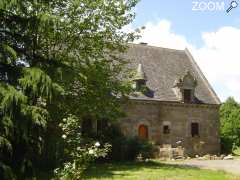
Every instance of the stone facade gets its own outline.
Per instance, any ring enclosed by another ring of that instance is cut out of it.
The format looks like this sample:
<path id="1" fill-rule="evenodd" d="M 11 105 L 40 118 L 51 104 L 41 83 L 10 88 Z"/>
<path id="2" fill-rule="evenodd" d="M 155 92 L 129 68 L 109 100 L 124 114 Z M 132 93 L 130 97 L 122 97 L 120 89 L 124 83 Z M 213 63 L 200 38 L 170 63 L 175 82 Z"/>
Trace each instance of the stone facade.
<path id="1" fill-rule="evenodd" d="M 181 146 L 185 148 L 185 152 L 187 155 L 204 154 L 215 154 L 219 153 L 220 149 L 219 136 L 219 117 L 218 113 L 219 107 L 218 105 L 205 105 L 193 104 L 175 103 L 165 102 L 151 101 L 131 100 L 125 108 L 125 111 L 127 116 L 120 121 L 120 127 L 124 135 L 129 136 L 139 136 L 139 126 L 143 124 L 147 126 L 148 130 L 148 139 L 153 142 L 157 145 L 163 146 L 165 144 L 169 144 L 173 147 Z M 199 123 L 199 137 L 192 137 L 191 130 L 191 123 L 194 122 Z M 169 134 L 163 134 L 163 127 L 165 124 L 169 125 L 170 130 Z"/>
<path id="2" fill-rule="evenodd" d="M 219 127 L 219 107 L 221 102 L 187 49 L 183 50 L 175 50 L 144 45 L 134 45 L 130 45 L 129 51 L 123 56 L 130 60 L 130 68 L 136 69 L 136 74 L 133 78 L 133 86 L 136 90 L 130 97 L 129 103 L 124 108 L 127 116 L 121 120 L 119 125 L 123 133 L 127 136 L 136 136 L 147 139 L 154 142 L 160 148 L 170 147 L 175 148 L 180 146 L 184 148 L 184 152 L 188 155 L 216 154 L 220 152 Z"/>

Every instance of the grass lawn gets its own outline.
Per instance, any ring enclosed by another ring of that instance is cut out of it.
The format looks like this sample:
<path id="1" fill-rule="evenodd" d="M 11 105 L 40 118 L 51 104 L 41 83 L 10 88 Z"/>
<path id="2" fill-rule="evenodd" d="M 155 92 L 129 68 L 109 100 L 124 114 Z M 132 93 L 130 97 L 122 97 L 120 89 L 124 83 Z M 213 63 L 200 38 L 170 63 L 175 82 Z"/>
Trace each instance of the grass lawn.
<path id="1" fill-rule="evenodd" d="M 178 180 L 240 180 L 240 177 L 235 176 L 230 174 L 227 174 L 221 171 L 201 170 L 201 169 L 186 167 L 182 167 L 174 165 L 169 165 L 165 164 L 155 161 L 149 162 L 142 162 L 116 163 L 112 163 L 100 164 L 93 166 L 86 171 L 84 175 L 83 179 L 99 179 L 106 180 L 110 179 L 123 180 Z"/>

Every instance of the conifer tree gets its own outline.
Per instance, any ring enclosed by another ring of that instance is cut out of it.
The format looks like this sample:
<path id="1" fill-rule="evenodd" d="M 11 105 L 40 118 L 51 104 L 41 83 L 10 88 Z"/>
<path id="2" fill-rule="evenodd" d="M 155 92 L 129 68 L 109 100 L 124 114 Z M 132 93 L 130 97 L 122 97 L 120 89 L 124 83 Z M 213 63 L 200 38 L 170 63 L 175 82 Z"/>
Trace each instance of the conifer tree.
<path id="1" fill-rule="evenodd" d="M 34 176 L 33 165 L 33 160 L 42 150 L 44 131 L 50 119 L 58 119 L 54 117 L 60 110 L 67 113 L 75 109 L 79 109 L 76 113 L 85 115 L 87 113 L 96 117 L 103 116 L 115 117 L 114 112 L 117 102 L 116 97 L 128 91 L 128 86 L 122 83 L 119 77 L 125 63 L 115 55 L 125 50 L 126 44 L 134 39 L 134 34 L 121 31 L 122 27 L 130 23 L 134 17 L 132 10 L 138 0 L 96 0 L 92 1 L 84 0 L 0 0 L 0 7 L 0 179 L 23 179 Z M 54 112 L 50 111 L 54 103 Z M 62 102 L 67 98 L 72 101 Z M 75 108 L 78 102 L 80 107 Z"/>

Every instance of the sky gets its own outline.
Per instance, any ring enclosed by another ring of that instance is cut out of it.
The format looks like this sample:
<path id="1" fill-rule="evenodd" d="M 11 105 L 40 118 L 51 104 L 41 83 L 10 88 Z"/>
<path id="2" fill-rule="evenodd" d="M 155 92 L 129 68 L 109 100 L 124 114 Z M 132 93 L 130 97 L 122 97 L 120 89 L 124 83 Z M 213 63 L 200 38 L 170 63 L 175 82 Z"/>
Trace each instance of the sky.
<path id="1" fill-rule="evenodd" d="M 141 33 L 141 38 L 136 43 L 141 42 L 145 42 L 150 45 L 176 49 L 183 49 L 188 48 L 192 54 L 195 60 L 203 72 L 222 102 L 226 100 L 227 97 L 231 96 L 240 102 L 240 0 L 236 1 L 238 6 L 234 8 L 228 13 L 225 11 L 230 7 L 232 0 L 141 0 L 135 8 L 136 18 L 126 29 L 131 30 L 144 26 L 146 27 Z"/>

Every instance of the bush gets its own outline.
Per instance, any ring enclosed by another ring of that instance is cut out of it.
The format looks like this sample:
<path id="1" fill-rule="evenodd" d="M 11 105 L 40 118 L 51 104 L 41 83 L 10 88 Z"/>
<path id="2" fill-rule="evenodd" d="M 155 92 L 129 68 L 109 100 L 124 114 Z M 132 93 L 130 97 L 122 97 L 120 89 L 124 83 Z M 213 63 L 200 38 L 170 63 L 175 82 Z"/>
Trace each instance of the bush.
<path id="1" fill-rule="evenodd" d="M 83 172 L 93 161 L 99 157 L 103 157 L 107 156 L 107 155 L 110 150 L 110 145 L 106 143 L 102 145 L 98 142 L 94 141 L 91 141 L 82 137 L 80 124 L 79 119 L 75 116 L 70 115 L 67 119 L 64 119 L 62 124 L 61 122 L 59 126 L 62 128 L 63 133 L 62 137 L 65 143 L 64 151 L 65 153 L 66 158 L 64 162 L 62 167 L 55 169 L 55 174 L 57 179 L 69 180 L 72 179 L 80 179 Z"/>
<path id="2" fill-rule="evenodd" d="M 139 154 L 140 156 L 140 153 L 143 158 L 149 158 L 153 156 L 153 143 L 149 142 L 150 141 L 140 139 L 137 137 L 125 137 L 116 126 L 111 126 L 104 132 L 108 133 L 105 136 L 105 141 L 109 142 L 112 146 L 112 149 L 109 155 L 109 159 L 115 161 L 132 161 L 136 159 Z"/>
<path id="3" fill-rule="evenodd" d="M 128 160 L 134 160 L 140 155 L 143 159 L 150 158 L 152 157 L 153 153 L 153 144 L 150 142 L 146 140 L 139 139 L 138 137 L 132 137 L 130 138 L 125 138 L 122 145 L 123 147 L 123 159 Z"/>
<path id="4" fill-rule="evenodd" d="M 227 153 L 231 153 L 235 146 L 240 146 L 240 104 L 230 97 L 221 105 L 220 111 L 220 115 L 221 129 L 220 127 L 221 136 L 222 152 Z"/>
<path id="5" fill-rule="evenodd" d="M 240 147 L 235 147 L 233 150 L 233 154 L 239 156 L 240 156 Z"/>
<path id="6" fill-rule="evenodd" d="M 233 145 L 234 144 L 233 140 L 227 137 L 223 137 L 222 135 L 221 140 L 221 153 L 228 153 L 226 154 L 231 153 L 232 153 Z"/>

